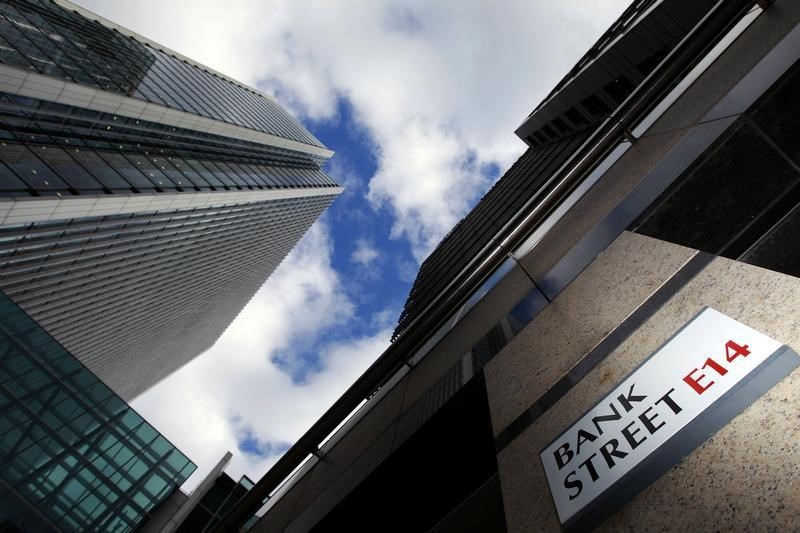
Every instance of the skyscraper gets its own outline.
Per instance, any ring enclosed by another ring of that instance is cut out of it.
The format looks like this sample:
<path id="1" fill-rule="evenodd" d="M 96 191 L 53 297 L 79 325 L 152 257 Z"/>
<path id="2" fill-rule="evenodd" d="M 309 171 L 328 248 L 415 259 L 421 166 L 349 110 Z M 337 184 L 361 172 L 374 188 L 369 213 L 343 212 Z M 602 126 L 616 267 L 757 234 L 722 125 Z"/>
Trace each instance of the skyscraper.
<path id="1" fill-rule="evenodd" d="M 0 289 L 126 400 L 132 398 L 210 347 L 318 216 L 342 189 L 319 168 L 332 153 L 269 97 L 65 1 L 35 0 L 3 0 L 0 4 Z"/>

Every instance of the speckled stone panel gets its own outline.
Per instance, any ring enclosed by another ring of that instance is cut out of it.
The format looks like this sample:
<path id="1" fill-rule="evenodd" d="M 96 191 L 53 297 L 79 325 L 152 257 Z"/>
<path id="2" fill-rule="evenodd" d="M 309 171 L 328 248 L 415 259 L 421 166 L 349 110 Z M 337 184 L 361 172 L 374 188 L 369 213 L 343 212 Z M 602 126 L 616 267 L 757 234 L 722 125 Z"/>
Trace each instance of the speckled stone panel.
<path id="1" fill-rule="evenodd" d="M 495 436 L 554 384 L 692 257 L 697 251 L 645 236 L 624 232 L 603 252 L 551 303 L 484 368 Z"/>
<path id="2" fill-rule="evenodd" d="M 601 524 L 598 531 L 796 531 L 800 528 L 800 370 L 795 370 L 683 460 Z M 706 304 L 796 349 L 800 347 L 800 279 L 718 257 L 692 280 L 573 389 L 497 456 L 509 531 L 559 531 L 559 525 L 538 452 L 663 343 Z"/>

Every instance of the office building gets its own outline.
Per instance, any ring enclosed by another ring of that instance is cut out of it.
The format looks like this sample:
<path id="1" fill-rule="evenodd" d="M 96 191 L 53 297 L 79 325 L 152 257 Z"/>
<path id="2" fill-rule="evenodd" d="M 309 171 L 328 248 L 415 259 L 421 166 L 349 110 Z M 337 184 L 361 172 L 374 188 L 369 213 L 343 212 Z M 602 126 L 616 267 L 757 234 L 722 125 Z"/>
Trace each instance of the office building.
<path id="1" fill-rule="evenodd" d="M 389 348 L 257 483 L 222 523 L 219 531 L 474 531 L 645 530 L 798 530 L 800 376 L 795 349 L 800 348 L 800 233 L 800 113 L 800 4 L 794 1 L 712 0 L 636 0 L 516 130 L 529 148 L 422 265 Z M 733 387 L 676 430 L 672 419 L 691 410 L 677 394 L 695 394 L 693 408 L 722 387 Z M 662 365 L 651 385 L 670 386 L 671 373 L 684 371 L 672 388 L 655 397 L 642 377 L 655 361 Z M 682 345 L 674 361 L 689 357 L 684 370 L 661 356 Z M 554 459 L 564 476 L 563 485 L 551 483 Z M 705 352 L 705 343 L 731 331 L 713 351 Z M 673 432 L 654 452 L 641 452 Z M 566 438 L 578 426 L 577 439 Z"/>
<path id="2" fill-rule="evenodd" d="M 197 486 L 188 494 L 181 490 L 175 490 L 172 494 L 153 514 L 147 522 L 143 523 L 139 531 L 143 533 L 204 533 L 212 531 L 226 513 L 236 505 L 254 484 L 247 476 L 242 476 L 238 482 L 224 472 L 232 457 L 231 452 L 226 452 L 224 456 Z"/>
<path id="3" fill-rule="evenodd" d="M 133 531 L 152 517 L 159 508 L 195 470 L 196 466 L 9 299 L 0 293 L 0 530 L 14 532 Z"/>
<path id="4" fill-rule="evenodd" d="M 0 2 L 0 289 L 124 399 L 131 399 L 211 346 L 319 215 L 341 190 L 320 168 L 332 153 L 269 97 L 63 0 L 4 0 Z"/>

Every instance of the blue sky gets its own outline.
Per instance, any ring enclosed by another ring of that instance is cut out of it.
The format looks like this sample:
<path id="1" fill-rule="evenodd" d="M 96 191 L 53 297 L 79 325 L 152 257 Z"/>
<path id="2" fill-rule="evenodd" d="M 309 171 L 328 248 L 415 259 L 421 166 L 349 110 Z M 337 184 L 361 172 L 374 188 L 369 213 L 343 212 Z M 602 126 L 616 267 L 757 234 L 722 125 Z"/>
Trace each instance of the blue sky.
<path id="1" fill-rule="evenodd" d="M 170 0 L 76 0 L 80 4 L 155 41 L 274 96 L 335 153 L 326 170 L 347 189 L 309 231 L 212 348 L 134 401 L 133 406 L 200 466 L 185 488 L 193 487 L 228 449 L 235 453 L 228 472 L 258 479 L 385 348 L 420 262 L 525 148 L 512 132 L 628 4 L 622 0 L 564 1 L 542 0 L 349 0 L 340 2 L 307 0 Z"/>
<path id="2" fill-rule="evenodd" d="M 398 317 L 416 272 L 417 264 L 406 242 L 390 237 L 393 220 L 391 212 L 385 208 L 374 208 L 365 200 L 364 191 L 370 179 L 378 169 L 374 149 L 368 133 L 354 120 L 352 106 L 345 98 L 337 100 L 335 116 L 330 119 L 306 121 L 306 127 L 329 148 L 335 152 L 335 157 L 328 161 L 324 169 L 346 188 L 324 215 L 324 222 L 328 226 L 333 244 L 330 256 L 330 265 L 340 276 L 343 291 L 349 296 L 355 306 L 355 314 L 345 327 L 332 329 L 326 333 L 325 342 L 339 341 L 372 335 L 376 328 L 385 327 L 386 321 Z M 278 353 L 273 356 L 273 362 L 289 374 L 296 383 L 305 382 L 309 374 L 324 371 L 320 364 L 318 343 L 313 343 L 299 350 L 295 348 L 290 354 Z"/>

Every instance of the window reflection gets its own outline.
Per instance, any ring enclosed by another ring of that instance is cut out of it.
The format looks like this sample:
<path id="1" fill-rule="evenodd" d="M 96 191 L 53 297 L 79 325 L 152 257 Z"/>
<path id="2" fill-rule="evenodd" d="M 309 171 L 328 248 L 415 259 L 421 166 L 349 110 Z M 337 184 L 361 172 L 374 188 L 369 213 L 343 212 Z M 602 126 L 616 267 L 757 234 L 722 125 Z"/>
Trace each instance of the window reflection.
<path id="1" fill-rule="evenodd" d="M 4 460 L 0 473 L 0 523 L 29 530 L 51 531 L 52 525 L 67 530 L 99 530 L 132 531 L 162 501 L 194 471 L 195 466 L 56 342 L 4 295 L 0 294 L 0 389 L 0 456 Z"/>
<path id="2" fill-rule="evenodd" d="M 247 89 L 111 29 L 51 2 L 34 1 L 0 5 L 0 61 L 64 79 L 129 96 L 221 121 L 317 146 L 322 145 L 281 108 L 270 100 Z"/>

